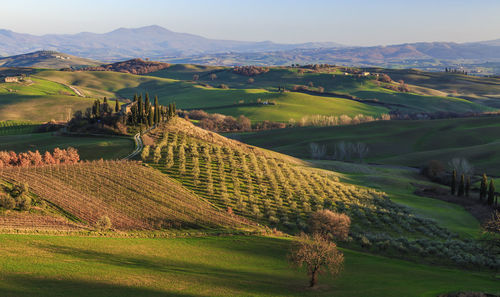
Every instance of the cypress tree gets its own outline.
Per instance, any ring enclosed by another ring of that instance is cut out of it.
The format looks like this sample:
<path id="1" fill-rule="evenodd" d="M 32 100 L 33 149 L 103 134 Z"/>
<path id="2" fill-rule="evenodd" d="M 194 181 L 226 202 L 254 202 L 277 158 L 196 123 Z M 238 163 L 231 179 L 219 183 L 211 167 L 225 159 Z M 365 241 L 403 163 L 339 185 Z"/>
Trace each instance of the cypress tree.
<path id="1" fill-rule="evenodd" d="M 461 176 L 461 178 L 459 183 L 458 192 L 458 196 L 463 196 L 465 191 L 465 178 L 463 173 Z"/>
<path id="2" fill-rule="evenodd" d="M 490 182 L 488 194 L 488 199 L 487 201 L 488 205 L 493 205 L 495 194 L 495 188 L 493 180 L 493 178 Z"/>
<path id="3" fill-rule="evenodd" d="M 151 126 L 154 124 L 154 115 L 152 110 L 152 106 L 150 104 L 148 112 L 148 125 Z"/>
<path id="4" fill-rule="evenodd" d="M 172 109 L 173 108 L 172 114 L 173 118 L 176 114 L 176 105 L 174 101 L 172 105 L 173 105 Z"/>
<path id="5" fill-rule="evenodd" d="M 455 195 L 456 191 L 456 189 L 457 175 L 456 170 L 453 170 L 451 184 L 451 194 L 454 195 Z"/>
<path id="6" fill-rule="evenodd" d="M 486 196 L 487 194 L 487 177 L 485 173 L 483 173 L 483 175 L 480 187 L 480 195 L 479 197 L 481 202 Z"/>
<path id="7" fill-rule="evenodd" d="M 97 99 L 95 105 L 96 103 L 96 118 L 100 118 L 101 114 L 100 105 L 100 101 L 101 100 Z"/>
<path id="8" fill-rule="evenodd" d="M 144 107 L 142 101 L 142 95 L 139 95 L 137 104 L 138 110 L 138 118 L 137 122 L 142 124 L 143 123 L 144 113 Z"/>
<path id="9" fill-rule="evenodd" d="M 120 108 L 119 109 L 119 104 L 117 99 L 115 99 L 115 112 L 118 113 Z"/>
<path id="10" fill-rule="evenodd" d="M 145 111 L 149 111 L 150 103 L 149 96 L 147 92 L 145 95 Z"/>
<path id="11" fill-rule="evenodd" d="M 466 180 L 465 189 L 465 196 L 468 197 L 469 197 L 471 183 L 470 176 L 468 176 Z"/>
<path id="12" fill-rule="evenodd" d="M 160 113 L 158 100 L 158 96 L 155 96 L 154 108 L 154 121 L 155 125 L 159 123 L 160 121 Z"/>
<path id="13" fill-rule="evenodd" d="M 133 102 L 137 102 L 138 98 L 137 94 L 134 94 L 133 101 Z"/>

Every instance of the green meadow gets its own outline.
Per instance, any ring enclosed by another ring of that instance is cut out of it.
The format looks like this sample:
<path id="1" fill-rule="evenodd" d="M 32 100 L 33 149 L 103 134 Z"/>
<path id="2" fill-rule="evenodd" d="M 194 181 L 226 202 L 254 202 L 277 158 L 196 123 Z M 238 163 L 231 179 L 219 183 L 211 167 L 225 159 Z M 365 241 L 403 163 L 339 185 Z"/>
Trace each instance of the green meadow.
<path id="1" fill-rule="evenodd" d="M 355 143 L 359 142 L 366 143 L 369 147 L 369 152 L 365 161 L 384 164 L 420 167 L 426 164 L 431 160 L 441 160 L 445 165 L 453 158 L 465 158 L 475 166 L 477 172 L 485 171 L 493 175 L 500 175 L 500 156 L 497 152 L 500 147 L 500 140 L 498 136 L 500 131 L 500 117 L 484 117 L 482 118 L 469 118 L 434 120 L 408 121 L 384 121 L 348 126 L 326 127 L 309 127 L 285 129 L 243 134 L 238 137 L 245 142 L 302 158 L 310 158 L 309 144 L 313 142 L 327 146 L 327 154 L 332 154 L 336 144 L 343 141 Z"/>
<path id="2" fill-rule="evenodd" d="M 73 147 L 77 149 L 82 160 L 111 159 L 119 159 L 128 155 L 134 148 L 134 143 L 132 139 L 127 137 L 100 137 L 86 136 L 82 137 L 64 136 L 60 136 L 50 132 L 46 133 L 38 133 L 10 135 L 0 136 L 0 151 L 8 151 L 12 150 L 16 152 L 33 151 L 38 150 L 43 153 L 45 151 L 52 151 L 55 147 L 62 148 Z"/>
<path id="3" fill-rule="evenodd" d="M 0 295 L 5 296 L 210 296 L 369 296 L 391 297 L 434 296 L 440 293 L 459 290 L 477 290 L 499 293 L 500 287 L 491 274 L 479 272 L 470 272 L 416 264 L 343 249 L 346 258 L 344 272 L 336 281 L 326 276 L 321 277 L 318 288 L 308 290 L 305 272 L 291 269 L 286 260 L 288 249 L 292 241 L 284 238 L 231 236 L 227 237 L 180 238 L 168 239 L 96 238 L 87 237 L 32 235 L 0 235 L 0 249 L 4 255 L 1 259 Z"/>

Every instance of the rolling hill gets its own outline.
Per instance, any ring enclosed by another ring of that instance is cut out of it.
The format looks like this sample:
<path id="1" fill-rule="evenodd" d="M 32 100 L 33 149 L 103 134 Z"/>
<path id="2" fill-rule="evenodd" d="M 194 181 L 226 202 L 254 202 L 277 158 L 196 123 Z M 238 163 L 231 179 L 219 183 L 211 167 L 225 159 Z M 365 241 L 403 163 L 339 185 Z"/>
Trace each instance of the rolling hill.
<path id="1" fill-rule="evenodd" d="M 92 66 L 101 64 L 101 62 L 53 51 L 37 51 L 31 53 L 23 54 L 7 57 L 0 57 L 0 67 L 20 67 L 43 68 L 58 69 L 74 67 Z"/>
<path id="2" fill-rule="evenodd" d="M 110 218 L 114 229 L 120 230 L 191 229 L 201 228 L 210 229 L 239 228 L 248 225 L 241 220 L 215 208 L 158 171 L 145 167 L 133 162 L 119 161 L 104 161 L 100 160 L 64 166 L 51 166 L 39 168 L 21 168 L 3 169 L 0 175 L 0 179 L 13 183 L 28 183 L 31 191 L 50 205 L 54 205 L 71 221 L 79 225 L 81 229 L 92 229 L 101 217 L 106 216 Z M 147 212 L 137 211 L 146 208 Z M 95 188 L 98 184 L 99 190 Z"/>
<path id="3" fill-rule="evenodd" d="M 500 156 L 498 152 L 500 145 L 499 140 L 496 136 L 500 130 L 500 119 L 496 117 L 486 117 L 482 118 L 472 118 L 417 121 L 388 121 L 341 127 L 301 128 L 266 131 L 254 134 L 245 134 L 240 136 L 241 140 L 248 143 L 302 158 L 311 158 L 309 145 L 313 142 L 327 147 L 327 155 L 333 155 L 337 144 L 344 142 L 363 142 L 370 148 L 365 160 L 381 164 L 400 165 L 419 167 L 426 165 L 430 160 L 439 160 L 446 164 L 453 158 L 464 158 L 470 161 L 475 167 L 477 173 L 487 172 L 496 175 L 500 174 Z"/>

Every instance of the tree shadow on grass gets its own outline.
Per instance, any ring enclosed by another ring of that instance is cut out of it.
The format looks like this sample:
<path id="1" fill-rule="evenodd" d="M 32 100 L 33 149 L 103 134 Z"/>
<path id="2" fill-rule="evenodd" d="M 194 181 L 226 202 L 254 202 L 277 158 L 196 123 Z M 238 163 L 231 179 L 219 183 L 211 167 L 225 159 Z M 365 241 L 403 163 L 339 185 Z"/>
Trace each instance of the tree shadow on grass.
<path id="1" fill-rule="evenodd" d="M 233 264 L 227 262 L 219 265 L 214 258 L 214 264 L 207 264 L 207 258 L 203 257 L 198 261 L 186 261 L 174 259 L 135 256 L 128 256 L 73 247 L 49 244 L 38 244 L 38 247 L 53 253 L 60 254 L 84 260 L 88 263 L 95 263 L 111 265 L 127 269 L 137 269 L 137 275 L 145 275 L 144 270 L 153 277 L 160 279 L 174 279 L 184 277 L 186 281 L 195 280 L 199 284 L 214 289 L 214 292 L 234 292 L 234 295 L 244 294 L 259 295 L 278 295 L 282 296 L 297 295 L 303 295 L 306 282 L 305 276 L 291 273 L 285 263 L 282 269 L 273 266 L 269 268 L 253 267 L 239 267 L 237 261 Z M 251 252 L 247 248 L 241 252 Z M 231 265 L 230 269 L 222 265 Z M 126 271 L 129 276 L 130 271 Z"/>
<path id="2" fill-rule="evenodd" d="M 163 297 L 167 296 L 178 297 L 184 297 L 207 296 L 200 294 L 198 295 L 186 294 L 179 292 L 160 291 L 151 289 L 125 286 L 119 285 L 80 280 L 45 278 L 39 278 L 23 275 L 10 275 L 2 276 L 0 283 L 0 296 L 5 297 L 21 297 L 26 296 L 49 297 L 66 297 L 70 296 L 75 297 L 97 297 L 95 296 L 118 297 L 136 296 L 145 297 Z"/>

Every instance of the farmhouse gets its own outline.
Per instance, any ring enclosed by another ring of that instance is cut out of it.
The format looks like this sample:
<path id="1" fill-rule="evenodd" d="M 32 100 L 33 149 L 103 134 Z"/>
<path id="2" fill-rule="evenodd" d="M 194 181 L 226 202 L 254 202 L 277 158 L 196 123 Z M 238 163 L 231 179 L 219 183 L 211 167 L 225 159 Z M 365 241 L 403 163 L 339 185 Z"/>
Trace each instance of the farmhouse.
<path id="1" fill-rule="evenodd" d="M 18 82 L 19 80 L 19 78 L 14 76 L 8 76 L 4 78 L 4 82 L 9 83 Z"/>

